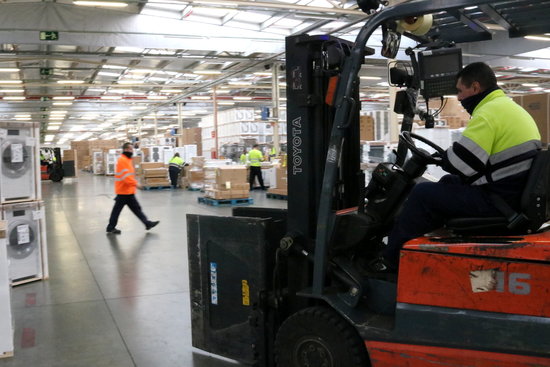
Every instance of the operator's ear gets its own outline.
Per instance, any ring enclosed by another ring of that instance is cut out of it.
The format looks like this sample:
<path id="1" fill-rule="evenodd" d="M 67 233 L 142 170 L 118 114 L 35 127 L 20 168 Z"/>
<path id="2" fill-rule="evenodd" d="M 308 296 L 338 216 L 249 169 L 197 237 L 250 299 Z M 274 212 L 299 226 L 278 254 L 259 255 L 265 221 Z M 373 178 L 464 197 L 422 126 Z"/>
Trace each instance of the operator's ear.
<path id="1" fill-rule="evenodd" d="M 479 82 L 477 81 L 473 81 L 471 86 L 475 94 L 482 92 L 481 86 Z"/>

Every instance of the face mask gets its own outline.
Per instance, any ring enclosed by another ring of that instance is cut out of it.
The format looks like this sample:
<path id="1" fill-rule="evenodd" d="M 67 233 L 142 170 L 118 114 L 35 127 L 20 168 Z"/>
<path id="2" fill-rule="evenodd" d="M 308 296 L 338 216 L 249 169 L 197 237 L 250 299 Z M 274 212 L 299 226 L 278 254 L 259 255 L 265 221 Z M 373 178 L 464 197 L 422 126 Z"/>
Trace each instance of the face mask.
<path id="1" fill-rule="evenodd" d="M 490 88 L 482 92 L 475 95 L 473 95 L 464 99 L 460 101 L 462 105 L 471 116 L 477 106 L 487 95 L 496 90 L 500 88 L 497 87 L 495 88 Z"/>
<path id="2" fill-rule="evenodd" d="M 133 152 L 123 152 L 124 155 L 129 158 L 132 158 Z"/>

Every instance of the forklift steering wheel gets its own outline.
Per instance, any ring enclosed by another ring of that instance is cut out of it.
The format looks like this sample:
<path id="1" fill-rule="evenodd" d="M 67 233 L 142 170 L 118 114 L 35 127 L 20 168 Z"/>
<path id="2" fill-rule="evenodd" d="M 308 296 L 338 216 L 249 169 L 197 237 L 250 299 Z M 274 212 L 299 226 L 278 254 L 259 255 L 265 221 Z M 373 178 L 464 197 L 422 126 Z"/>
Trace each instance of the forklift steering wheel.
<path id="1" fill-rule="evenodd" d="M 428 164 L 432 164 L 439 165 L 442 163 L 442 157 L 446 151 L 436 144 L 422 136 L 407 131 L 401 132 L 401 133 L 399 138 L 401 142 L 405 144 L 410 151 L 414 154 L 425 160 Z M 423 149 L 419 149 L 415 144 L 415 140 L 421 141 L 432 148 L 437 152 L 431 155 Z"/>

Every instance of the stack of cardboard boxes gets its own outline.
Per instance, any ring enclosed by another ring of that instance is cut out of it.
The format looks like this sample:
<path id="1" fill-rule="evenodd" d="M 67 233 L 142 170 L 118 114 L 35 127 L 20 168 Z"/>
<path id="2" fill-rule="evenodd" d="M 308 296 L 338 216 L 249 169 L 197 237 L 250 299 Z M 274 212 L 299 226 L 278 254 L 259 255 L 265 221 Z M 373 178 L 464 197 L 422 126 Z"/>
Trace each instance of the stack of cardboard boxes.
<path id="1" fill-rule="evenodd" d="M 279 195 L 288 196 L 288 186 L 287 171 L 287 167 L 278 166 L 275 173 L 276 179 L 275 183 L 268 191 L 268 193 Z"/>
<path id="2" fill-rule="evenodd" d="M 168 170 L 164 163 L 150 162 L 142 162 L 140 169 L 139 181 L 142 186 L 146 188 L 151 187 L 163 187 L 170 186 L 170 182 L 168 178 Z"/>
<path id="3" fill-rule="evenodd" d="M 181 135 L 178 138 L 178 147 L 182 147 L 186 145 L 197 145 L 196 155 L 201 156 L 202 154 L 202 128 L 186 128 L 181 131 Z"/>
<path id="4" fill-rule="evenodd" d="M 513 100 L 524 108 L 534 119 L 541 135 L 541 139 L 544 144 L 550 143 L 550 94 L 546 93 L 541 94 L 535 94 L 513 97 Z"/>
<path id="5" fill-rule="evenodd" d="M 374 120 L 372 116 L 368 116 L 364 115 L 360 117 L 360 140 L 363 141 L 371 141 L 375 140 L 375 127 Z"/>
<path id="6" fill-rule="evenodd" d="M 119 142 L 115 139 L 111 139 L 109 140 L 78 141 L 71 142 L 71 150 L 76 150 L 77 164 L 77 169 L 80 170 L 82 169 L 91 171 L 93 162 L 92 158 L 93 152 L 101 151 L 103 153 L 107 153 L 111 149 L 116 149 L 120 148 Z"/>
<path id="7" fill-rule="evenodd" d="M 245 167 L 241 166 L 228 166 L 215 167 L 215 183 L 209 188 L 205 188 L 205 196 L 214 199 L 230 199 L 249 198 L 249 185 L 247 181 L 247 172 Z"/>

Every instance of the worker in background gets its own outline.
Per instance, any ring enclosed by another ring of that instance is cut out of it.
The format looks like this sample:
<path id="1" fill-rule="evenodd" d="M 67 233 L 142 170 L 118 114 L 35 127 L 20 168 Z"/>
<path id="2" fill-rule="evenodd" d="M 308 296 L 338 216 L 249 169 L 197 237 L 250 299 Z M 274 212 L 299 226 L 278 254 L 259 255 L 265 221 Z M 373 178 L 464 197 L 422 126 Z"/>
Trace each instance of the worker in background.
<path id="1" fill-rule="evenodd" d="M 173 157 L 169 162 L 169 174 L 172 187 L 173 189 L 177 188 L 179 175 L 184 165 L 184 161 L 180 156 L 178 152 L 176 152 Z"/>
<path id="2" fill-rule="evenodd" d="M 135 172 L 132 160 L 133 150 L 133 145 L 130 143 L 125 143 L 122 147 L 123 152 L 117 162 L 115 173 L 115 192 L 117 195 L 115 199 L 115 204 L 112 210 L 108 225 L 106 230 L 108 234 L 119 234 L 122 232 L 116 227 L 120 213 L 126 204 L 130 209 L 142 222 L 147 230 L 151 229 L 157 225 L 160 221 L 150 221 L 144 214 L 135 196 L 136 187 L 140 188 L 141 186 L 137 181 L 135 177 Z"/>
<path id="3" fill-rule="evenodd" d="M 541 147 L 541 137 L 535 122 L 528 112 L 509 98 L 505 94 L 498 86 L 495 74 L 489 66 L 480 62 L 467 65 L 456 77 L 457 98 L 472 117 L 460 139 L 449 148 L 442 157 L 442 168 L 452 174 L 444 176 L 439 182 L 420 183 L 415 186 L 408 197 L 389 235 L 388 244 L 379 257 L 368 265 L 372 272 L 391 272 L 397 270 L 400 250 L 404 243 L 411 239 L 442 227 L 448 219 L 464 217 L 501 217 L 505 214 L 499 210 L 503 204 L 516 211 L 520 210 L 521 197 L 534 156 Z"/>
<path id="4" fill-rule="evenodd" d="M 250 175 L 249 180 L 250 186 L 250 190 L 254 189 L 253 188 L 255 177 L 257 177 L 262 190 L 266 190 L 263 180 L 261 168 L 261 161 L 264 160 L 262 152 L 258 149 L 260 145 L 255 144 L 248 154 L 250 165 Z"/>
<path id="5" fill-rule="evenodd" d="M 240 163 L 244 165 L 246 165 L 248 161 L 248 153 L 247 155 L 246 150 L 244 150 L 240 157 Z"/>
<path id="6" fill-rule="evenodd" d="M 277 155 L 277 151 L 275 147 L 276 146 L 272 146 L 269 153 L 269 161 L 272 161 Z"/>

